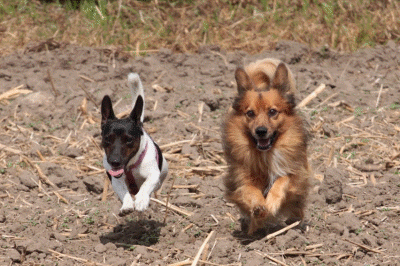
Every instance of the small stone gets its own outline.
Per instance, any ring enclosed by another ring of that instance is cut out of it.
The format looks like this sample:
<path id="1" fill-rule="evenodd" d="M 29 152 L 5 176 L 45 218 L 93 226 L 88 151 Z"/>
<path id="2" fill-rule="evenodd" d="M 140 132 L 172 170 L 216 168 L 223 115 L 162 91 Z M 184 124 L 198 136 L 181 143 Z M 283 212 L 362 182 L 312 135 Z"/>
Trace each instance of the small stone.
<path id="1" fill-rule="evenodd" d="M 105 252 L 107 249 L 107 247 L 106 246 L 102 244 L 97 244 L 99 245 L 96 245 L 94 249 L 95 249 L 96 252 L 101 253 Z"/>
<path id="2" fill-rule="evenodd" d="M 35 179 L 35 175 L 28 171 L 23 171 L 18 177 L 22 185 L 23 185 L 29 188 L 30 189 L 37 187 L 37 185 L 33 180 Z"/>
<path id="3" fill-rule="evenodd" d="M 105 243 L 105 247 L 108 249 L 106 250 L 116 250 L 117 248 L 117 247 L 114 243 L 110 242 L 109 241 L 106 245 Z"/>
<path id="4" fill-rule="evenodd" d="M 146 247 L 144 246 L 136 246 L 134 250 L 135 253 L 138 254 L 144 254 L 148 252 Z"/>
<path id="5" fill-rule="evenodd" d="M 4 213 L 1 213 L 0 216 L 0 223 L 4 223 L 6 221 L 6 217 Z"/>
<path id="6" fill-rule="evenodd" d="M 17 262 L 17 263 L 21 262 L 21 256 L 19 252 L 15 249 L 11 249 L 6 252 L 6 257 L 10 258 L 13 262 Z"/>
<path id="7" fill-rule="evenodd" d="M 324 176 L 324 180 L 318 192 L 320 195 L 324 195 L 326 203 L 330 204 L 334 204 L 339 202 L 342 200 L 342 196 L 343 192 L 342 183 L 340 180 L 343 179 L 343 172 L 342 172 L 337 169 L 331 168 L 327 168 L 325 173 Z"/>
<path id="8" fill-rule="evenodd" d="M 82 180 L 86 188 L 89 192 L 93 192 L 97 194 L 101 194 L 103 191 L 103 189 L 102 180 L 99 180 L 99 179 L 92 176 L 87 176 Z"/>

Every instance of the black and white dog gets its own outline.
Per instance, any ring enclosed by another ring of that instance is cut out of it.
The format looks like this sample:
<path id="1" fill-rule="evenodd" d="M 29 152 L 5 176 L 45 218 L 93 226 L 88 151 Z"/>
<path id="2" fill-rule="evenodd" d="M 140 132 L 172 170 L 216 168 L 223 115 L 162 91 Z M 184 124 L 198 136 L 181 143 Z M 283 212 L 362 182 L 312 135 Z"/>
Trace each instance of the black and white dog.
<path id="1" fill-rule="evenodd" d="M 144 92 L 142 83 L 138 74 L 131 72 L 128 76 L 128 83 L 131 89 L 133 102 L 133 109 L 128 118 L 120 119 L 115 117 L 110 97 L 107 95 L 103 97 L 101 109 L 102 119 L 101 124 L 102 146 L 105 151 L 105 155 L 103 159 L 103 164 L 111 181 L 112 187 L 122 202 L 122 206 L 119 212 L 120 217 L 135 211 L 143 211 L 147 209 L 149 205 L 151 193 L 159 189 L 166 177 L 168 172 L 168 164 L 159 147 L 146 132 L 143 128 L 144 110 Z"/>

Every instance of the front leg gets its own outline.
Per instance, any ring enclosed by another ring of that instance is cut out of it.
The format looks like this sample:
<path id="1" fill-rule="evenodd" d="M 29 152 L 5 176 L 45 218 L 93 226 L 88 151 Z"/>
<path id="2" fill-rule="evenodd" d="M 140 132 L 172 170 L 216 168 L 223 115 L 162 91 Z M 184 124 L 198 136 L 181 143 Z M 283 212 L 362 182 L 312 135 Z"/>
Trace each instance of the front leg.
<path id="1" fill-rule="evenodd" d="M 134 211 L 134 205 L 135 203 L 129 191 L 128 187 L 126 183 L 126 177 L 124 173 L 120 178 L 111 177 L 111 180 L 112 186 L 114 190 L 117 194 L 122 203 L 122 206 L 119 212 L 119 216 L 124 216 Z"/>
<path id="2" fill-rule="evenodd" d="M 268 212 L 273 216 L 276 217 L 279 211 L 282 207 L 287 198 L 287 194 L 289 191 L 290 180 L 289 176 L 281 176 L 276 180 L 271 188 L 268 193 L 266 199 L 266 204 Z"/>
<path id="3" fill-rule="evenodd" d="M 135 195 L 135 209 L 138 211 L 143 211 L 147 209 L 149 205 L 150 201 L 150 196 L 152 192 L 154 192 L 159 185 L 160 183 L 160 172 L 158 171 L 153 171 L 147 178 L 144 183 L 140 186 L 139 192 Z"/>
<path id="4" fill-rule="evenodd" d="M 258 229 L 262 227 L 266 218 L 268 214 L 266 203 L 261 189 L 254 185 L 250 183 L 243 185 L 227 195 L 229 200 L 237 204 L 242 213 L 251 218 L 248 230 L 248 234 L 252 234 Z"/>

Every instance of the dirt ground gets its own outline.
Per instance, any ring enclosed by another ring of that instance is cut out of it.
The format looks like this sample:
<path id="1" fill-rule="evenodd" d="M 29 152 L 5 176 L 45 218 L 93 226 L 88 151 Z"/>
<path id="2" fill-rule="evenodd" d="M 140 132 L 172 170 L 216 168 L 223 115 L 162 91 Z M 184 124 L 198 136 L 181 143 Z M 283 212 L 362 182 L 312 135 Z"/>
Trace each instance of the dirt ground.
<path id="1" fill-rule="evenodd" d="M 327 49 L 313 51 L 298 43 L 280 42 L 274 51 L 251 55 L 241 52 L 227 53 L 214 46 L 205 46 L 196 54 L 174 54 L 167 50 L 134 59 L 111 49 L 96 49 L 54 44 L 32 46 L 24 51 L 0 58 L 0 94 L 22 85 L 0 102 L 0 234 L 0 265 L 170 265 L 189 265 L 208 236 L 213 231 L 200 258 L 210 265 L 351 265 L 400 265 L 400 75 L 400 46 L 390 42 L 384 46 L 348 54 L 338 54 Z M 315 173 L 304 224 L 271 238 L 265 236 L 283 227 L 269 228 L 252 238 L 241 233 L 237 208 L 223 199 L 222 177 L 226 168 L 220 140 L 220 124 L 235 94 L 234 71 L 236 67 L 264 57 L 276 57 L 288 63 L 296 77 L 299 92 L 298 99 L 302 100 L 323 83 L 326 89 L 300 110 L 309 127 L 310 137 L 308 154 Z M 103 202 L 103 188 L 105 173 L 102 167 L 102 152 L 98 146 L 100 142 L 100 102 L 105 93 L 111 96 L 117 114 L 130 110 L 131 100 L 125 77 L 131 72 L 138 72 L 144 82 L 146 99 L 145 128 L 160 145 L 170 164 L 170 172 L 158 199 L 172 203 L 186 214 L 169 209 L 154 201 L 146 213 L 135 213 L 121 218 L 117 214 L 121 205 L 110 186 Z"/>

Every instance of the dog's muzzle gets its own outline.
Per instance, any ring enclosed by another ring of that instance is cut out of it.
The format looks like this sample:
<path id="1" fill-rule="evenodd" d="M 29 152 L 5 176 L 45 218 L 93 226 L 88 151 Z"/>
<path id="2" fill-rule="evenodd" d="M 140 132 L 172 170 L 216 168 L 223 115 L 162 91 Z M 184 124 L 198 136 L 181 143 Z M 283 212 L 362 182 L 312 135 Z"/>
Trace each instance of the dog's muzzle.
<path id="1" fill-rule="evenodd" d="M 260 138 L 259 135 L 259 133 L 257 137 L 253 137 L 256 144 L 258 150 L 262 151 L 266 151 L 270 149 L 273 145 L 276 139 L 277 135 L 277 131 L 275 131 L 272 135 L 268 137 L 264 137 Z"/>

